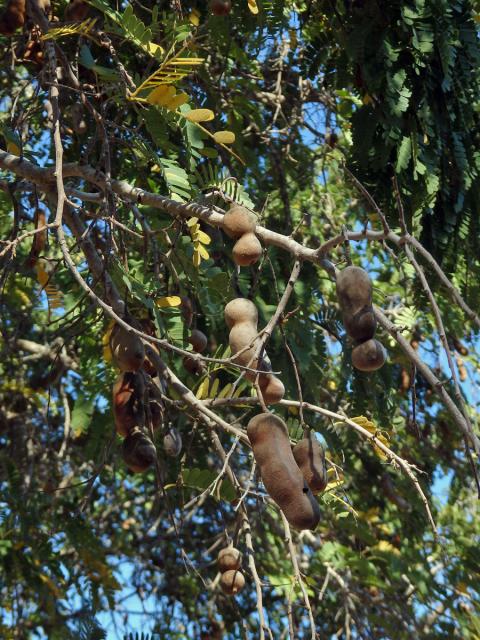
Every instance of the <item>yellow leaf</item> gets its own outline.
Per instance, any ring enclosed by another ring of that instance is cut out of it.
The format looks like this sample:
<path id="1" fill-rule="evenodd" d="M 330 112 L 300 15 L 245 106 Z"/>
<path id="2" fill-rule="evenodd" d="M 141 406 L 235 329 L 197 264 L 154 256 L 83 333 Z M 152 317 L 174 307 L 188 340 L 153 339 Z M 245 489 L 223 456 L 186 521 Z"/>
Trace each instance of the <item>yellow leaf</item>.
<path id="1" fill-rule="evenodd" d="M 189 15 L 189 20 L 191 24 L 195 26 L 199 26 L 200 20 L 200 12 L 196 9 L 192 9 L 192 10 Z"/>
<path id="2" fill-rule="evenodd" d="M 259 13 L 258 4 L 257 6 L 256 0 L 248 0 L 248 6 L 251 13 L 255 15 Z"/>
<path id="3" fill-rule="evenodd" d="M 169 296 L 165 297 L 162 297 L 157 299 L 155 302 L 156 305 L 161 308 L 168 307 L 176 307 L 180 305 L 181 303 L 181 298 L 178 296 Z"/>
<path id="4" fill-rule="evenodd" d="M 148 42 L 145 48 L 147 48 L 146 49 L 150 55 L 155 56 L 157 53 L 162 54 L 164 50 L 161 46 L 152 42 Z"/>
<path id="5" fill-rule="evenodd" d="M 218 398 L 223 399 L 227 397 L 228 397 L 232 388 L 232 384 L 230 383 L 228 383 L 220 392 L 218 395 Z"/>
<path id="6" fill-rule="evenodd" d="M 226 131 L 221 131 L 215 132 L 213 137 L 215 141 L 215 142 L 223 144 L 233 144 L 235 141 L 235 135 L 232 131 L 224 130 Z"/>
<path id="7" fill-rule="evenodd" d="M 209 383 L 209 379 L 205 378 L 200 384 L 198 388 L 196 393 L 196 397 L 200 400 L 201 400 L 208 397 Z"/>
<path id="8" fill-rule="evenodd" d="M 170 110 L 175 110 L 182 105 L 188 102 L 189 96 L 184 93 L 180 93 L 176 95 L 166 104 L 165 103 L 165 107 Z"/>
<path id="9" fill-rule="evenodd" d="M 176 90 L 172 85 L 165 84 L 157 87 L 152 91 L 148 95 L 146 99 L 149 104 L 161 106 L 166 106 L 172 99 L 175 96 Z"/>
<path id="10" fill-rule="evenodd" d="M 201 258 L 201 259 L 208 260 L 209 258 L 209 254 L 202 244 L 198 244 L 196 248 L 196 250 L 199 254 Z"/>
<path id="11" fill-rule="evenodd" d="M 371 548 L 383 552 L 387 552 L 391 553 L 395 555 L 400 555 L 400 551 L 394 546 L 389 542 L 385 540 L 380 540 L 377 545 Z"/>
<path id="12" fill-rule="evenodd" d="M 214 380 L 209 393 L 209 397 L 211 398 L 215 398 L 217 395 L 218 390 L 220 382 L 219 378 L 215 378 L 215 380 Z"/>
<path id="13" fill-rule="evenodd" d="M 195 123 L 206 122 L 210 121 L 214 119 L 214 112 L 209 109 L 195 109 L 183 114 L 182 114 L 185 118 L 191 122 Z"/>
<path id="14" fill-rule="evenodd" d="M 196 250 L 194 250 L 193 257 L 193 265 L 197 268 L 200 266 L 201 262 L 201 257 L 198 251 Z"/>
<path id="15" fill-rule="evenodd" d="M 335 489 L 344 484 L 344 480 L 335 480 L 328 483 L 325 489 L 326 492 L 331 491 Z"/>
<path id="16" fill-rule="evenodd" d="M 12 154 L 18 156 L 20 156 L 21 152 L 21 150 L 17 144 L 13 142 L 8 142 L 7 145 L 7 151 Z"/>
<path id="17" fill-rule="evenodd" d="M 199 222 L 197 217 L 192 217 L 187 221 L 187 225 L 188 227 L 192 227 Z"/>
<path id="18" fill-rule="evenodd" d="M 197 237 L 196 239 L 201 243 L 207 245 L 211 243 L 211 238 L 206 233 L 199 229 L 197 233 Z"/>

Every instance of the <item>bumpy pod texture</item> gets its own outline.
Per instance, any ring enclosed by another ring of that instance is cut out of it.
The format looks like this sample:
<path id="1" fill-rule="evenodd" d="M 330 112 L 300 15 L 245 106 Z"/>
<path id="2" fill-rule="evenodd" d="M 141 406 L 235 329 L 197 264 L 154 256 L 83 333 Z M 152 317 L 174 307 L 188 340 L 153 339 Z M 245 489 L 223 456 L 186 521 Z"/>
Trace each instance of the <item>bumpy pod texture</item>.
<path id="1" fill-rule="evenodd" d="M 123 442 L 123 457 L 126 464 L 129 469 L 134 472 L 144 472 L 155 463 L 157 457 L 155 446 L 148 436 L 139 429 L 133 429 Z"/>
<path id="2" fill-rule="evenodd" d="M 221 588 L 225 594 L 230 595 L 235 595 L 243 589 L 245 585 L 245 579 L 243 575 L 240 571 L 236 570 L 228 570 L 222 574 L 220 581 Z"/>
<path id="3" fill-rule="evenodd" d="M 236 570 L 240 569 L 241 563 L 241 555 L 240 551 L 232 546 L 221 549 L 218 555 L 217 562 L 218 568 L 221 573 L 231 570 Z"/>
<path id="4" fill-rule="evenodd" d="M 386 353 L 382 344 L 378 340 L 372 339 L 364 342 L 355 347 L 352 351 L 352 363 L 358 370 L 368 372 L 374 371 L 382 367 L 386 359 Z"/>
<path id="5" fill-rule="evenodd" d="M 348 334 L 354 339 L 360 342 L 373 338 L 376 328 L 376 320 L 373 312 L 372 301 L 372 283 L 366 271 L 358 267 L 350 266 L 340 272 L 337 277 L 336 283 L 337 295 L 343 315 L 343 320 Z"/>
<path id="6" fill-rule="evenodd" d="M 294 457 L 291 449 L 286 425 L 280 418 L 269 413 L 265 413 L 254 417 L 247 426 L 247 432 L 262 479 L 266 489 L 272 498 L 282 510 L 289 523 L 298 530 L 309 529 L 314 530 L 320 521 L 320 510 L 317 502 L 307 485 Z"/>
<path id="7" fill-rule="evenodd" d="M 113 408 L 115 425 L 117 433 L 124 437 L 136 426 L 143 426 L 145 419 L 143 401 L 144 387 L 141 375 L 134 373 L 126 372 L 118 376 L 114 384 L 112 393 L 113 399 Z"/>
<path id="8" fill-rule="evenodd" d="M 254 233 L 247 233 L 238 240 L 233 247 L 232 256 L 235 263 L 240 266 L 249 266 L 256 263 L 262 255 L 262 247 L 260 242 Z"/>
<path id="9" fill-rule="evenodd" d="M 292 451 L 296 462 L 302 473 L 304 478 L 313 494 L 321 493 L 326 487 L 328 483 L 324 449 L 315 437 L 310 433 L 307 437 L 302 439 L 294 446 Z"/>
<path id="10" fill-rule="evenodd" d="M 26 5 L 25 0 L 10 0 L 7 4 L 6 8 L 0 16 L 0 33 L 4 35 L 11 35 L 19 28 L 23 26 L 25 21 Z"/>
<path id="11" fill-rule="evenodd" d="M 239 205 L 234 205 L 224 214 L 223 224 L 223 228 L 228 236 L 234 239 L 238 239 L 245 234 L 254 232 L 256 225 L 256 219 L 254 214 L 244 207 Z"/>
<path id="12" fill-rule="evenodd" d="M 142 365 L 145 359 L 145 353 L 144 346 L 140 337 L 135 334 L 129 332 L 119 325 L 115 325 L 112 330 L 110 340 L 110 347 L 114 364 L 123 371 L 138 371 Z"/>

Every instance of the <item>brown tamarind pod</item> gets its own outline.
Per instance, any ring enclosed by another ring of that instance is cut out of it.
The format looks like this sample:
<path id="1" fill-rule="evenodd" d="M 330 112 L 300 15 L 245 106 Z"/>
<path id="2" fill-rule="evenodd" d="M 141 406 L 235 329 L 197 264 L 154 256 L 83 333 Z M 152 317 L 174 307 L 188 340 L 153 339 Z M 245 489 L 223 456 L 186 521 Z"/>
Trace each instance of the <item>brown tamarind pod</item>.
<path id="1" fill-rule="evenodd" d="M 83 105 L 78 102 L 71 106 L 70 111 L 70 116 L 71 126 L 74 132 L 79 135 L 83 135 L 87 132 L 88 128 L 87 122 L 85 118 L 85 111 Z"/>
<path id="2" fill-rule="evenodd" d="M 250 266 L 258 261 L 262 254 L 262 245 L 254 233 L 246 233 L 238 239 L 233 248 L 232 256 L 235 263 L 240 266 Z"/>
<path id="3" fill-rule="evenodd" d="M 84 20 L 87 16 L 89 12 L 89 7 L 88 3 L 83 0 L 70 0 L 64 12 L 64 20 L 67 22 L 80 22 Z"/>
<path id="4" fill-rule="evenodd" d="M 243 590 L 245 583 L 245 579 L 243 575 L 240 571 L 236 570 L 229 570 L 221 574 L 220 585 L 224 593 L 228 595 L 235 595 Z"/>
<path id="5" fill-rule="evenodd" d="M 248 233 L 254 233 L 256 225 L 256 218 L 254 214 L 245 207 L 240 205 L 233 205 L 225 214 L 223 220 L 223 229 L 230 238 L 237 239 Z"/>
<path id="6" fill-rule="evenodd" d="M 461 357 L 457 356 L 456 358 L 456 362 L 458 370 L 460 381 L 464 382 L 465 381 L 467 380 L 468 376 L 467 370 L 464 363 L 463 359 Z"/>
<path id="7" fill-rule="evenodd" d="M 183 295 L 181 298 L 180 310 L 181 308 L 181 314 L 184 320 L 187 327 L 191 326 L 193 318 L 193 305 L 189 297 Z"/>
<path id="8" fill-rule="evenodd" d="M 227 327 L 230 329 L 237 323 L 247 322 L 253 324 L 256 329 L 258 322 L 258 312 L 254 303 L 246 298 L 236 298 L 225 305 L 224 316 Z"/>
<path id="9" fill-rule="evenodd" d="M 139 428 L 134 428 L 127 436 L 123 443 L 123 457 L 126 464 L 129 469 L 134 472 L 144 472 L 155 463 L 157 458 L 156 449 L 150 438 Z"/>
<path id="10" fill-rule="evenodd" d="M 171 427 L 164 437 L 163 440 L 163 447 L 166 454 L 172 457 L 178 457 L 182 449 L 182 439 L 179 431 L 175 428 Z"/>
<path id="11" fill-rule="evenodd" d="M 208 342 L 206 335 L 201 331 L 197 329 L 193 329 L 190 334 L 189 341 L 192 346 L 194 351 L 198 353 L 202 353 L 206 349 Z"/>
<path id="12" fill-rule="evenodd" d="M 402 368 L 400 376 L 400 391 L 405 392 L 410 388 L 411 384 L 411 377 L 407 370 L 403 368 Z"/>
<path id="13" fill-rule="evenodd" d="M 275 404 L 279 402 L 283 399 L 285 392 L 285 388 L 281 380 L 271 373 L 264 376 L 259 376 L 259 385 L 265 405 Z"/>
<path id="14" fill-rule="evenodd" d="M 221 573 L 231 570 L 236 570 L 240 569 L 241 565 L 241 555 L 240 551 L 232 546 L 228 546 L 228 547 L 221 549 L 219 553 L 217 558 L 217 562 L 218 568 Z"/>
<path id="15" fill-rule="evenodd" d="M 282 419 L 270 413 L 263 413 L 251 419 L 247 427 L 247 434 L 265 487 L 271 497 L 282 510 L 289 523 L 298 530 L 309 529 L 314 530 L 318 524 L 320 519 L 319 505 L 308 487 L 292 453 L 287 428 Z"/>
<path id="16" fill-rule="evenodd" d="M 231 11 L 231 0 L 210 0 L 210 10 L 214 16 L 224 16 L 228 15 Z"/>
<path id="17" fill-rule="evenodd" d="M 203 363 L 190 356 L 185 356 L 182 361 L 185 369 L 190 373 L 194 375 L 198 375 L 202 373 L 204 369 Z"/>
<path id="18" fill-rule="evenodd" d="M 25 0 L 9 0 L 3 12 L 0 16 L 0 33 L 4 35 L 12 35 L 19 28 L 23 27 L 25 22 L 26 10 L 26 4 Z"/>
<path id="19" fill-rule="evenodd" d="M 374 339 L 370 339 L 356 346 L 352 351 L 352 363 L 354 367 L 361 371 L 369 372 L 374 371 L 382 367 L 386 359 L 386 352 L 382 344 L 378 341 Z"/>
<path id="20" fill-rule="evenodd" d="M 149 336 L 156 337 L 156 330 L 154 322 L 149 318 L 145 318 L 140 321 L 140 327 L 143 332 Z M 143 370 L 147 373 L 152 377 L 157 376 L 157 371 L 153 363 L 147 355 L 146 355 L 142 365 Z M 156 344 L 150 342 L 150 347 L 159 355 L 159 350 Z"/>
<path id="21" fill-rule="evenodd" d="M 337 274 L 336 283 L 337 296 L 343 315 L 343 319 L 346 330 L 351 337 L 358 341 L 364 341 L 373 338 L 376 328 L 376 320 L 373 312 L 372 301 L 372 283 L 366 271 L 361 268 L 353 266 L 349 266 Z"/>
<path id="22" fill-rule="evenodd" d="M 137 371 L 142 365 L 145 359 L 145 351 L 144 346 L 140 337 L 128 331 L 116 323 L 112 330 L 110 338 L 110 347 L 114 364 L 123 371 Z"/>
<path id="23" fill-rule="evenodd" d="M 144 394 L 144 388 L 142 376 L 136 373 L 126 372 L 118 376 L 113 386 L 112 394 L 114 419 L 117 433 L 124 437 L 136 426 L 143 425 L 145 421 L 143 400 Z"/>
<path id="24" fill-rule="evenodd" d="M 301 472 L 310 489 L 314 495 L 323 492 L 328 484 L 328 480 L 324 449 L 311 432 L 308 436 L 300 440 L 292 449 L 293 455 Z"/>

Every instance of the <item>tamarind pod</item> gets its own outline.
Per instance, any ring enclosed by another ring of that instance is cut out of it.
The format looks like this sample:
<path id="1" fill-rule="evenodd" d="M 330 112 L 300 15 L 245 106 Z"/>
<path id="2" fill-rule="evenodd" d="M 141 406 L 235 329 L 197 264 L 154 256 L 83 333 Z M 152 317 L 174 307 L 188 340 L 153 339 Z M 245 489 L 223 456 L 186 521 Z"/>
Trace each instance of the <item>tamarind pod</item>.
<path id="1" fill-rule="evenodd" d="M 314 530 L 318 524 L 320 519 L 319 505 L 308 487 L 292 453 L 287 428 L 282 419 L 270 413 L 264 413 L 256 416 L 249 421 L 247 428 L 247 434 L 265 487 L 270 496 L 282 510 L 289 523 L 298 530 L 309 529 Z"/>
<path id="2" fill-rule="evenodd" d="M 142 377 L 136 373 L 125 372 L 117 377 L 112 390 L 112 400 L 115 426 L 118 434 L 124 437 L 136 426 L 143 425 L 145 420 L 143 404 L 144 387 Z"/>
<path id="3" fill-rule="evenodd" d="M 157 458 L 155 446 L 149 437 L 139 428 L 134 428 L 127 436 L 124 441 L 122 449 L 124 461 L 129 469 L 134 472 L 144 472 L 155 463 Z"/>
<path id="4" fill-rule="evenodd" d="M 328 480 L 324 449 L 315 437 L 310 433 L 309 435 L 298 442 L 293 448 L 292 453 L 304 478 L 313 494 L 317 494 L 323 492 L 328 484 Z"/>
<path id="5" fill-rule="evenodd" d="M 27 263 L 29 267 L 33 268 L 35 265 L 39 256 L 43 251 L 45 247 L 47 238 L 47 229 L 37 233 L 33 237 L 32 245 Z M 37 230 L 45 226 L 46 222 L 46 216 L 45 211 L 40 208 L 36 208 L 34 215 L 34 221 L 35 229 Z"/>
<path id="6" fill-rule="evenodd" d="M 25 0 L 10 0 L 0 17 L 0 33 L 4 35 L 12 35 L 19 28 L 23 27 L 25 22 L 26 8 L 26 4 Z"/>
<path id="7" fill-rule="evenodd" d="M 204 370 L 204 364 L 201 362 L 190 356 L 185 356 L 182 361 L 184 368 L 190 373 L 194 375 L 200 375 Z"/>
<path id="8" fill-rule="evenodd" d="M 240 266 L 250 266 L 258 261 L 262 254 L 262 245 L 254 233 L 246 233 L 238 239 L 233 248 L 232 256 L 235 263 Z"/>
<path id="9" fill-rule="evenodd" d="M 356 346 L 352 351 L 352 363 L 354 367 L 361 371 L 369 372 L 374 371 L 382 367 L 386 359 L 386 352 L 382 344 L 378 341 L 374 339 L 370 339 Z"/>
<path id="10" fill-rule="evenodd" d="M 258 322 L 258 312 L 254 303 L 246 298 L 237 298 L 230 301 L 225 307 L 224 312 L 224 316 L 227 327 L 230 329 L 236 324 L 242 322 L 250 322 L 256 329 Z"/>
<path id="11" fill-rule="evenodd" d="M 67 22 L 80 22 L 84 20 L 87 16 L 89 12 L 89 5 L 83 0 L 70 0 L 64 12 L 64 20 Z"/>
<path id="12" fill-rule="evenodd" d="M 285 392 L 285 388 L 281 380 L 273 374 L 267 374 L 267 375 L 259 377 L 259 384 L 263 399 L 266 405 L 275 404 L 279 402 L 283 399 Z"/>
<path id="13" fill-rule="evenodd" d="M 240 569 L 241 563 L 241 555 L 240 551 L 232 546 L 228 546 L 228 547 L 221 549 L 219 553 L 217 558 L 217 562 L 218 568 L 221 573 L 231 570 L 236 570 Z"/>
<path id="14" fill-rule="evenodd" d="M 338 300 L 343 310 L 348 312 L 357 310 L 366 305 L 370 305 L 372 301 L 372 283 L 368 274 L 364 269 L 354 266 L 348 266 L 337 274 L 336 281 L 336 287 Z"/>
<path id="15" fill-rule="evenodd" d="M 374 337 L 377 325 L 377 322 L 371 305 L 365 305 L 355 313 L 351 315 L 348 313 L 343 313 L 343 322 L 348 335 L 358 342 L 363 342 Z"/>
<path id="16" fill-rule="evenodd" d="M 164 437 L 163 440 L 163 444 L 164 450 L 166 454 L 172 457 L 177 457 L 180 453 L 182 449 L 182 439 L 180 434 L 178 430 L 172 427 Z"/>
<path id="17" fill-rule="evenodd" d="M 150 318 L 145 318 L 140 321 L 140 325 L 143 332 L 153 337 L 156 337 L 156 329 L 154 324 Z M 142 365 L 142 369 L 149 375 L 153 377 L 157 376 L 157 371 L 150 359 L 145 355 L 145 359 Z M 156 344 L 150 342 L 150 347 L 159 355 L 159 350 Z"/>
<path id="18" fill-rule="evenodd" d="M 81 135 L 85 134 L 88 130 L 88 126 L 85 117 L 85 111 L 83 106 L 81 103 L 77 102 L 70 107 L 71 125 L 73 130 L 76 134 Z"/>
<path id="19" fill-rule="evenodd" d="M 208 342 L 206 335 L 201 331 L 197 329 L 193 329 L 190 334 L 189 341 L 193 348 L 194 352 L 202 353 L 206 349 Z"/>
<path id="20" fill-rule="evenodd" d="M 112 330 L 110 338 L 110 347 L 114 364 L 123 371 L 137 371 L 142 365 L 145 359 L 145 350 L 141 338 L 135 334 L 129 332 L 119 325 L 116 324 Z"/>
<path id="21" fill-rule="evenodd" d="M 224 16 L 228 15 L 231 11 L 231 0 L 210 0 L 210 9 L 213 15 L 218 16 Z"/>
<path id="22" fill-rule="evenodd" d="M 249 366 L 252 368 L 256 368 L 257 359 L 253 360 L 257 346 L 258 346 L 257 330 L 255 326 L 248 322 L 241 322 L 236 324 L 232 328 L 229 335 L 229 344 L 233 355 L 239 354 L 235 359 L 236 362 L 244 366 Z M 250 345 L 253 345 L 241 353 L 238 353 Z"/>
<path id="23" fill-rule="evenodd" d="M 233 205 L 225 214 L 223 220 L 223 229 L 230 238 L 238 239 L 245 234 L 254 232 L 256 225 L 256 218 L 254 214 L 246 208 L 240 205 Z"/>
<path id="24" fill-rule="evenodd" d="M 193 318 L 193 305 L 190 299 L 186 296 L 182 296 L 181 299 L 181 306 L 180 304 L 181 314 L 187 327 L 191 326 Z"/>
<path id="25" fill-rule="evenodd" d="M 220 585 L 224 593 L 228 595 L 235 595 L 240 592 L 244 588 L 245 584 L 245 579 L 243 575 L 240 571 L 236 570 L 229 570 L 221 574 Z"/>

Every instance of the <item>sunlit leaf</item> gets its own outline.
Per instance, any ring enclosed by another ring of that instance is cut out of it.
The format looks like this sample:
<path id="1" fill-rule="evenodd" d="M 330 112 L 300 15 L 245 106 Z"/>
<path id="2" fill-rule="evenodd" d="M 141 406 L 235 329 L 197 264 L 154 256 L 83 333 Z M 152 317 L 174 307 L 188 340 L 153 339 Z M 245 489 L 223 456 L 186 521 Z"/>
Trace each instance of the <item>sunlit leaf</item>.
<path id="1" fill-rule="evenodd" d="M 210 121 L 214 119 L 214 112 L 209 109 L 195 109 L 190 111 L 183 114 L 184 117 L 191 122 L 197 123 Z"/>
<path id="2" fill-rule="evenodd" d="M 161 308 L 170 307 L 176 307 L 180 305 L 181 303 L 181 298 L 178 296 L 169 296 L 165 297 L 162 297 L 155 300 L 155 304 L 159 307 Z"/>
<path id="3" fill-rule="evenodd" d="M 215 132 L 213 136 L 214 140 L 218 143 L 225 144 L 233 144 L 235 141 L 235 135 L 233 132 L 225 130 L 226 131 L 221 131 Z"/>

